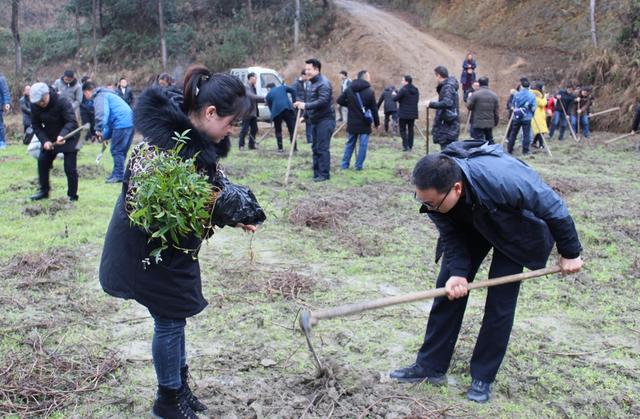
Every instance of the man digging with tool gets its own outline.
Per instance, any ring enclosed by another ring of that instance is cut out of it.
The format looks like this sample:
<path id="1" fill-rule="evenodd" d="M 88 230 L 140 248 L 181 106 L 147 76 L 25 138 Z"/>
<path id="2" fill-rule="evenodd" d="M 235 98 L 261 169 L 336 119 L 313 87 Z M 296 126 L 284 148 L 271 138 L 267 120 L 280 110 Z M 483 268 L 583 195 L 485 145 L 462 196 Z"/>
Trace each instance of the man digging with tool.
<path id="1" fill-rule="evenodd" d="M 460 329 L 468 298 L 467 284 L 472 281 L 481 264 L 492 248 L 493 255 L 488 278 L 521 273 L 524 267 L 532 270 L 545 267 L 555 241 L 560 256 L 559 266 L 564 275 L 581 270 L 583 263 L 580 257 L 581 247 L 574 223 L 563 201 L 530 167 L 505 153 L 500 145 L 489 145 L 480 141 L 453 142 L 440 153 L 425 156 L 417 164 L 413 172 L 416 199 L 421 203 L 420 213 L 426 213 L 436 226 L 440 234 L 436 251 L 436 260 L 443 258 L 436 285 L 446 289 L 448 298 L 442 297 L 435 298 L 430 313 L 423 345 L 420 349 L 415 363 L 408 367 L 393 371 L 389 376 L 401 382 L 427 382 L 438 385 L 447 383 L 446 375 Z M 470 363 L 471 386 L 467 394 L 468 399 L 482 404 L 491 398 L 491 387 L 505 354 L 513 322 L 520 282 L 494 286 L 488 290 L 482 324 Z"/>

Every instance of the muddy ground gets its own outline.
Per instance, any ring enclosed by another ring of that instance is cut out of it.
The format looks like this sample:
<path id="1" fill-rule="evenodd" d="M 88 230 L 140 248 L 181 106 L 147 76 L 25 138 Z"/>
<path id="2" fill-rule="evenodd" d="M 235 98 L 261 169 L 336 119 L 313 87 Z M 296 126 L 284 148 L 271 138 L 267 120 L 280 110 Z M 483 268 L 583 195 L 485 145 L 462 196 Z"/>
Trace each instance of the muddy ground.
<path id="1" fill-rule="evenodd" d="M 638 217 L 640 185 L 628 176 L 640 170 L 637 153 L 630 141 L 608 148 L 577 145 L 569 141 L 552 143 L 554 158 L 538 152 L 526 160 L 566 200 L 575 219 L 585 251 L 586 269 L 577 275 L 533 280 L 523 285 L 510 346 L 494 387 L 494 401 L 482 407 L 463 398 L 469 382 L 469 361 L 482 314 L 484 291 L 473 292 L 445 387 L 401 385 L 388 380 L 388 371 L 411 363 L 420 344 L 431 301 L 426 301 L 323 322 L 313 328 L 312 341 L 329 373 L 319 378 L 296 321 L 301 309 L 314 309 L 432 288 L 438 268 L 433 260 L 437 233 L 428 220 L 418 214 L 408 177 L 421 152 L 402 153 L 397 139 L 375 137 L 363 172 L 334 170 L 330 183 L 311 183 L 310 150 L 305 144 L 294 158 L 290 187 L 282 187 L 287 157 L 276 153 L 274 139 L 268 138 L 257 152 L 234 152 L 224 164 L 233 180 L 252 187 L 270 217 L 253 238 L 232 229 L 221 229 L 201 251 L 204 293 L 210 304 L 204 312 L 188 321 L 187 342 L 196 393 L 210 408 L 207 417 L 245 418 L 344 417 L 592 417 L 631 417 L 639 415 L 640 331 L 638 293 L 640 223 Z M 0 395 L 0 413 L 12 417 L 146 417 L 152 403 L 155 382 L 150 353 L 152 323 L 144 307 L 105 296 L 97 282 L 97 268 L 104 233 L 118 189 L 104 184 L 100 175 L 82 178 L 79 203 L 64 205 L 64 176 L 54 173 L 54 192 L 50 201 L 33 205 L 25 200 L 33 177 L 32 159 L 11 150 L 0 183 L 6 197 L 2 206 L 2 262 L 0 290 Z M 93 164 L 94 146 L 81 156 L 81 166 Z M 341 136 L 333 144 L 334 168 L 344 140 Z M 599 143 L 615 135 L 597 133 L 594 142 Z"/>

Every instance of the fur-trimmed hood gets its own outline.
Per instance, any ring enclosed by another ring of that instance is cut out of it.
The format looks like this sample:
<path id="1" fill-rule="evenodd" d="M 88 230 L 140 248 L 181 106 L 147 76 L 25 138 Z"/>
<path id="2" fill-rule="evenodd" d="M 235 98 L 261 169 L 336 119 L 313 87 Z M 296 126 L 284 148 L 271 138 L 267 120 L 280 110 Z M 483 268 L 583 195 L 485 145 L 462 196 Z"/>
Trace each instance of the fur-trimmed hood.
<path id="1" fill-rule="evenodd" d="M 156 87 L 152 87 L 145 90 L 138 98 L 134 113 L 134 124 L 136 129 L 145 137 L 145 141 L 162 149 L 170 149 L 176 146 L 174 138 L 176 132 L 180 134 L 187 130 L 191 130 L 187 135 L 189 139 L 180 154 L 185 158 L 191 158 L 197 154 L 196 163 L 199 168 L 204 169 L 211 175 L 215 173 L 218 159 L 227 155 L 230 149 L 230 141 L 228 137 L 216 144 L 203 133 L 196 129 L 182 109 L 183 96 L 179 92 Z"/>

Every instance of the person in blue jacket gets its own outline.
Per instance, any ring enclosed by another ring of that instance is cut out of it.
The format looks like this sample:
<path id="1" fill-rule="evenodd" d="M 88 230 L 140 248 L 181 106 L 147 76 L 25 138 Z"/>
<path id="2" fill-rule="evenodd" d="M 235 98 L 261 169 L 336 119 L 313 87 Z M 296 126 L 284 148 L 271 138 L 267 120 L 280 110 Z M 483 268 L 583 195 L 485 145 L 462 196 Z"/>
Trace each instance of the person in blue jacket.
<path id="1" fill-rule="evenodd" d="M 447 296 L 434 299 L 428 321 L 424 342 L 417 355 L 416 362 L 410 366 L 392 372 L 391 377 L 402 382 L 429 382 L 433 384 L 445 384 L 447 372 L 458 336 L 468 299 L 467 284 L 473 280 L 483 260 L 493 249 L 489 278 L 521 273 L 524 268 L 533 270 L 545 267 L 555 242 L 559 255 L 559 266 L 564 275 L 580 271 L 583 264 L 580 254 L 582 250 L 573 220 L 561 198 L 525 163 L 505 153 L 501 145 L 491 145 L 480 140 L 453 142 L 440 153 L 425 156 L 416 165 L 413 172 L 414 195 L 421 205 L 420 212 L 426 214 L 436 226 L 440 235 L 436 251 L 436 262 L 442 257 L 440 272 L 435 285 L 446 288 Z M 491 395 L 491 387 L 506 352 L 513 323 L 520 282 L 489 287 L 481 327 L 470 363 L 471 385 L 466 398 L 476 402 L 487 402 Z"/>
<path id="2" fill-rule="evenodd" d="M 516 138 L 521 128 L 523 133 L 522 152 L 525 156 L 530 153 L 529 149 L 531 141 L 531 122 L 537 106 L 535 95 L 529 90 L 530 82 L 525 78 L 521 78 L 521 89 L 513 95 L 513 115 L 511 127 L 508 138 L 508 152 L 512 155 Z"/>
<path id="3" fill-rule="evenodd" d="M 125 170 L 124 164 L 128 150 L 131 145 L 134 133 L 133 122 L 133 112 L 130 106 L 119 96 L 114 91 L 104 88 L 97 88 L 93 82 L 87 82 L 82 87 L 84 96 L 87 100 L 92 99 L 94 104 L 96 137 L 103 140 L 111 140 L 110 147 L 110 151 L 112 155 L 114 164 L 112 174 L 106 179 L 106 183 L 114 183 L 123 182 Z"/>
<path id="4" fill-rule="evenodd" d="M 296 90 L 284 84 L 276 87 L 274 83 L 270 83 L 265 87 L 269 90 L 266 99 L 266 103 L 270 110 L 271 114 L 271 119 L 274 124 L 275 134 L 277 142 L 278 152 L 283 152 L 282 133 L 282 123 L 285 123 L 289 132 L 290 142 L 293 142 L 293 134 L 296 122 L 296 115 L 294 114 L 293 105 L 288 95 L 289 93 L 293 101 L 296 102 Z M 293 149 L 297 151 L 297 144 Z"/>
<path id="5" fill-rule="evenodd" d="M 5 134 L 5 130 L 3 118 L 3 114 L 10 111 L 11 107 L 11 100 L 10 93 L 6 79 L 4 75 L 0 72 L 0 149 L 6 148 Z"/>

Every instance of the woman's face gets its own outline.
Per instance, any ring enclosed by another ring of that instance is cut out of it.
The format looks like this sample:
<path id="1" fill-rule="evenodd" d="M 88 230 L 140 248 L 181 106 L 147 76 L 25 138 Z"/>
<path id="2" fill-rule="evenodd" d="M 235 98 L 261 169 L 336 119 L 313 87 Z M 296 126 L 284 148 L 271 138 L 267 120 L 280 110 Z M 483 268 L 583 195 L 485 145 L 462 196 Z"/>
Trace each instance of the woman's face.
<path id="1" fill-rule="evenodd" d="M 234 121 L 236 119 L 234 115 L 231 115 L 222 117 L 217 114 L 215 106 L 210 106 L 203 109 L 198 115 L 196 120 L 192 121 L 196 127 L 208 136 L 215 143 L 219 142 L 226 136 L 231 135 Z"/>

